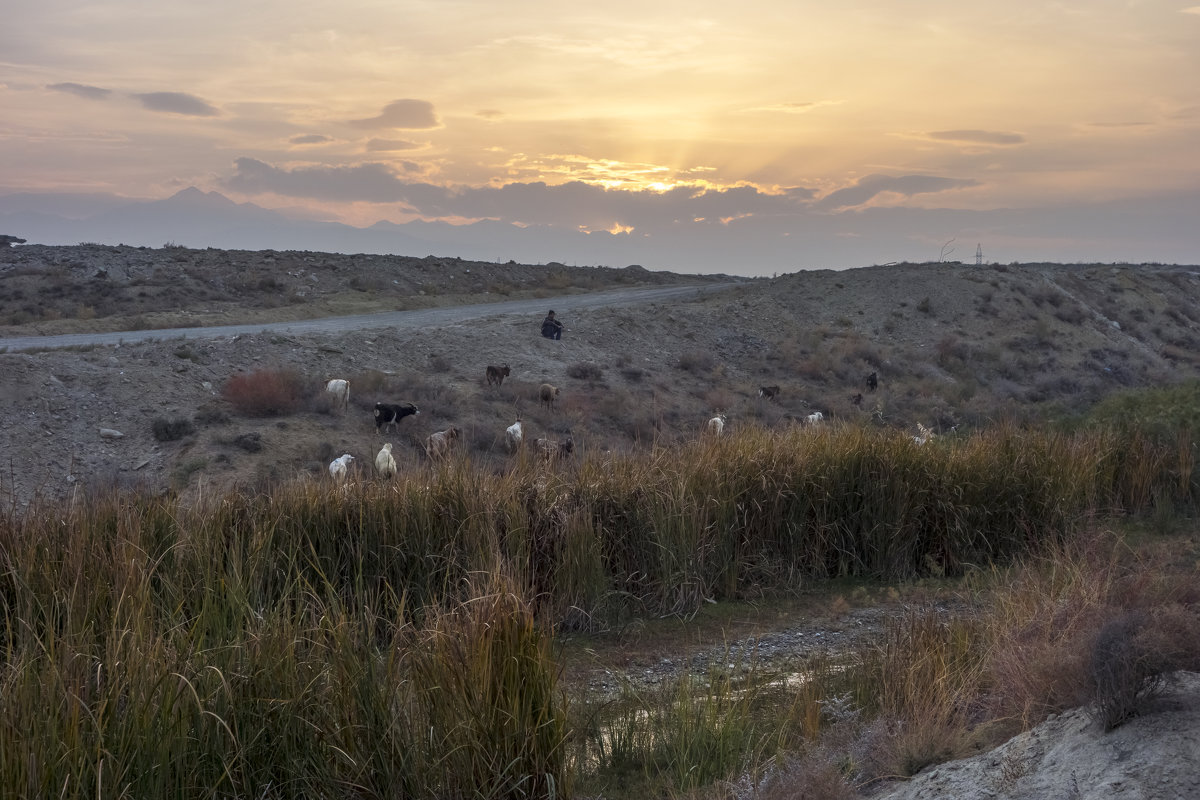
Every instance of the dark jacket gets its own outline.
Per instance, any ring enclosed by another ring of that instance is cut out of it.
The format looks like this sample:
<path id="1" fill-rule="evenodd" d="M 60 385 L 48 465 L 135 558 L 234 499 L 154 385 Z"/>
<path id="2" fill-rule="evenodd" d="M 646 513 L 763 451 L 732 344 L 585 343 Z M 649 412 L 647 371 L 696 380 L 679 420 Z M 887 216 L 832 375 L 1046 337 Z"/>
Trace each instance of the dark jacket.
<path id="1" fill-rule="evenodd" d="M 542 325 L 541 332 L 544 337 L 553 337 L 555 334 L 563 329 L 563 324 L 556 319 L 548 316 L 543 322 Z"/>

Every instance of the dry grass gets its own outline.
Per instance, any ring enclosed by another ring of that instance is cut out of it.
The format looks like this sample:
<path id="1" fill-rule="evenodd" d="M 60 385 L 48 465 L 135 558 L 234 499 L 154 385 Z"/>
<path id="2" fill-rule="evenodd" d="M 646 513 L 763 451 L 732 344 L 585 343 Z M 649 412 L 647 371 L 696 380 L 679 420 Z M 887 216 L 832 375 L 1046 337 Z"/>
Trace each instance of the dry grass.
<path id="1" fill-rule="evenodd" d="M 112 493 L 0 518 L 0 600 L 3 606 L 0 740 L 20 744 L 0 749 L 0 785 L 14 794 L 89 797 L 103 784 L 116 796 L 270 796 L 286 785 L 295 795 L 432 796 L 568 796 L 625 776 L 630 794 L 701 792 L 746 773 L 768 777 L 770 764 L 791 765 L 763 784 L 780 793 L 801 779 L 835 794 L 888 775 L 909 775 L 980 742 L 979 723 L 989 718 L 1029 724 L 1079 701 L 1134 712 L 1166 668 L 1196 666 L 1200 652 L 1193 564 L 1171 553 L 1144 557 L 1088 522 L 1098 514 L 1175 513 L 1200 501 L 1191 438 L 1081 424 L 1074 434 L 1007 426 L 917 447 L 907 435 L 864 427 L 770 430 L 747 424 L 723 438 L 651 445 L 645 452 L 604 454 L 581 436 L 578 458 L 553 470 L 525 450 L 501 470 L 479 469 L 470 448 L 439 466 L 407 471 L 392 481 L 298 481 L 263 491 L 216 494 L 191 507 L 167 495 Z M 959 577 L 983 613 L 954 618 L 932 609 L 896 620 L 883 638 L 838 664 L 812 665 L 813 679 L 795 689 L 753 664 L 687 676 L 650 694 L 634 685 L 615 707 L 610 697 L 565 704 L 556 682 L 552 632 L 603 630 L 646 616 L 691 617 L 714 601 L 760 600 L 833 579 L 882 583 Z M 1104 625 L 1135 611 L 1162 624 Z M 597 416 L 581 402 L 546 414 Z M 1162 568 L 1168 556 L 1188 565 L 1187 573 Z M 470 432 L 477 451 L 487 435 Z"/>

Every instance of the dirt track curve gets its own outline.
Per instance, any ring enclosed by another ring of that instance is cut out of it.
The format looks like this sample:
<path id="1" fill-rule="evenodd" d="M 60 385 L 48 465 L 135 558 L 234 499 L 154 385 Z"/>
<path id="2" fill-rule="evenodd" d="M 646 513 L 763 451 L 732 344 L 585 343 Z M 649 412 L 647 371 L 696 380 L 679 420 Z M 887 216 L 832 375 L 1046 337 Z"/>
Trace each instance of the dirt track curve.
<path id="1" fill-rule="evenodd" d="M 552 308 L 561 313 L 613 306 L 680 300 L 730 288 L 738 283 L 724 283 L 641 289 L 624 289 L 548 298 L 527 299 L 407 311 L 400 311 L 285 322 L 113 332 L 0 338 L 0 350 L 10 352 L 32 349 L 53 349 L 84 346 L 101 346 L 171 338 L 215 338 L 265 332 L 294 333 L 341 333 L 349 331 L 378 328 L 414 329 L 460 323 L 471 320 L 504 315 L 539 315 Z"/>

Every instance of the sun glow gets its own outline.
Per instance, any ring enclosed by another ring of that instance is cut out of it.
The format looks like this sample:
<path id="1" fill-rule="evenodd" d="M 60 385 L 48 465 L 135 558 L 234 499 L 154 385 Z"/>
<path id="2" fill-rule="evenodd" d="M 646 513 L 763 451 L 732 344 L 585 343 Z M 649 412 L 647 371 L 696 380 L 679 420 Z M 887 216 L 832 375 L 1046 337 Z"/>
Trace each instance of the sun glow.
<path id="1" fill-rule="evenodd" d="M 676 168 L 660 164 L 624 161 L 613 159 L 596 159 L 574 154 L 554 154 L 531 158 L 523 154 L 517 154 L 504 165 L 509 179 L 521 181 L 540 181 L 550 184 L 577 182 L 612 190 L 665 194 L 681 187 L 691 187 L 700 192 L 741 184 L 745 181 L 729 182 L 727 186 L 716 180 L 695 177 L 696 172 L 712 173 L 714 168 L 701 166 Z"/>

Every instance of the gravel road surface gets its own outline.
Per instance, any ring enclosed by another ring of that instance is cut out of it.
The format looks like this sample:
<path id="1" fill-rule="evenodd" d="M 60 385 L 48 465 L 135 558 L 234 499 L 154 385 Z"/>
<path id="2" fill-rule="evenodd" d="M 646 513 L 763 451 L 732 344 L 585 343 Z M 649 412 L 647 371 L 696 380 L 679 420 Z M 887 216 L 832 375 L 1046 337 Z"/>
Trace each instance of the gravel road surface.
<path id="1" fill-rule="evenodd" d="M 502 315 L 543 315 L 550 307 L 562 314 L 588 309 L 646 303 L 679 301 L 730 288 L 739 283 L 726 283 L 642 289 L 624 289 L 582 294 L 406 311 L 400 311 L 276 323 L 142 330 L 134 331 L 0 338 L 0 350 L 10 352 L 32 349 L 52 349 L 82 346 L 113 345 L 151 340 L 179 338 L 218 338 L 265 332 L 300 333 L 334 333 L 377 328 L 425 328 Z"/>

